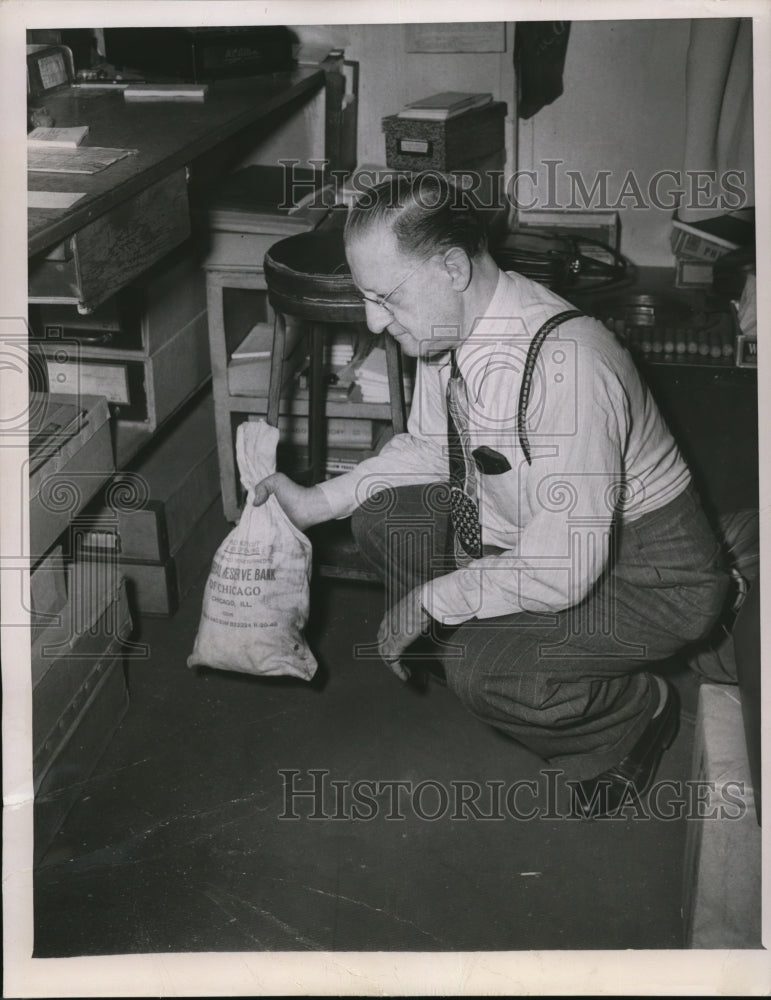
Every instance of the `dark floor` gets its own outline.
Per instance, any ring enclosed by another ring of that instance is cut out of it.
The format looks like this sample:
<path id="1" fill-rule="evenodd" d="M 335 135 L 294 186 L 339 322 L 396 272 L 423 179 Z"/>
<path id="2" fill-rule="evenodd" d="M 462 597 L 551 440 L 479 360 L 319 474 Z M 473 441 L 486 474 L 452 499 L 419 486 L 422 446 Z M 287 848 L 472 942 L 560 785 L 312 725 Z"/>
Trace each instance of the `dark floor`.
<path id="1" fill-rule="evenodd" d="M 201 609 L 202 578 L 173 619 L 143 619 L 140 636 L 151 658 L 129 663 L 130 709 L 41 864 L 35 877 L 35 953 L 36 957 L 176 951 L 335 950 L 480 950 L 678 948 L 683 945 L 681 911 L 685 821 L 631 818 L 606 822 L 548 818 L 544 780 L 540 777 L 541 815 L 533 820 L 497 819 L 453 818 L 453 798 L 443 816 L 437 785 L 425 785 L 415 810 L 408 795 L 401 798 L 401 818 L 389 818 L 387 791 L 374 819 L 353 821 L 347 801 L 336 804 L 332 781 L 437 781 L 453 795 L 452 781 L 500 782 L 504 791 L 518 780 L 538 777 L 536 762 L 526 752 L 469 716 L 447 689 L 433 682 L 424 695 L 405 687 L 376 660 L 354 657 L 354 646 L 374 641 L 383 594 L 374 586 L 321 579 L 315 582 L 312 643 L 322 666 L 314 682 L 263 679 L 185 667 Z M 679 736 L 661 764 L 660 777 L 685 780 L 690 774 L 696 682 L 686 673 L 675 675 L 684 709 Z M 280 817 L 286 806 L 281 769 L 298 771 L 297 785 L 310 788 L 310 769 L 329 771 L 321 818 L 309 818 L 314 802 L 296 799 L 297 821 Z M 484 815 L 493 809 L 489 783 L 477 806 Z M 527 788 L 518 802 L 525 808 L 533 801 Z"/>

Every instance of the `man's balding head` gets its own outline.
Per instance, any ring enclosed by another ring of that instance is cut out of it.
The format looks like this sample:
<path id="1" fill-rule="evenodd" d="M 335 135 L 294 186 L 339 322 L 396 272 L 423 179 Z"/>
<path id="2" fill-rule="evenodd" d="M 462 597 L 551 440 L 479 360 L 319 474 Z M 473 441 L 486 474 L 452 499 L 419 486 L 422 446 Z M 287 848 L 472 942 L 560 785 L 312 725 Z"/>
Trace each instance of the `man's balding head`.
<path id="1" fill-rule="evenodd" d="M 346 245 L 373 229 L 385 225 L 394 233 L 400 250 L 407 256 L 421 259 L 454 247 L 460 248 L 472 259 L 487 248 L 487 235 L 484 218 L 472 207 L 468 194 L 440 174 L 439 173 L 398 174 L 365 191 L 350 211 L 345 230 Z"/>

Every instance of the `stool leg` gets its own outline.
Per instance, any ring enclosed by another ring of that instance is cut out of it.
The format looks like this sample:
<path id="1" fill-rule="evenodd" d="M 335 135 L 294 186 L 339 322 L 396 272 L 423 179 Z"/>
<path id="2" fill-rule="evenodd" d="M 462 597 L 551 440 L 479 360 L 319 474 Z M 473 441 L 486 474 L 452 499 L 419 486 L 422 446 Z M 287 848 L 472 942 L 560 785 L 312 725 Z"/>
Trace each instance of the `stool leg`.
<path id="1" fill-rule="evenodd" d="M 395 434 L 404 433 L 406 429 L 406 406 L 404 394 L 403 371 L 401 351 L 397 341 L 386 332 L 385 337 L 385 345 L 391 414 L 392 426 Z"/>
<path id="2" fill-rule="evenodd" d="M 275 316 L 270 375 L 268 392 L 267 419 L 268 424 L 277 427 L 278 423 L 280 399 L 282 386 L 283 360 L 285 351 L 286 331 L 286 323 L 284 315 L 277 312 Z"/>
<path id="3" fill-rule="evenodd" d="M 239 516 L 238 493 L 238 479 L 235 464 L 229 392 L 227 386 L 227 351 L 224 321 L 223 284 L 215 274 L 208 270 L 206 279 L 209 340 L 212 374 L 212 388 L 214 404 L 222 503 L 226 519 L 233 522 L 237 521 Z"/>
<path id="4" fill-rule="evenodd" d="M 310 338 L 311 370 L 310 374 L 308 420 L 309 460 L 308 476 L 310 485 L 320 482 L 324 479 L 326 456 L 326 435 L 324 367 L 323 365 L 325 336 L 323 325 L 314 323 L 311 327 Z"/>

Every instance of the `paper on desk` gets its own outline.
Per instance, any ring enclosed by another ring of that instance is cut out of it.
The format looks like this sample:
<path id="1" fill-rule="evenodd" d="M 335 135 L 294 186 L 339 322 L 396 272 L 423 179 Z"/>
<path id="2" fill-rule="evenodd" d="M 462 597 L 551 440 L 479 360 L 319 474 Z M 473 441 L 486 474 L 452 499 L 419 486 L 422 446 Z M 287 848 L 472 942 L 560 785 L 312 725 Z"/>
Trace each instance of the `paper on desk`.
<path id="1" fill-rule="evenodd" d="M 138 151 L 97 147 L 80 147 L 75 149 L 47 148 L 28 148 L 27 166 L 29 171 L 43 172 L 91 174 L 101 171 L 113 163 Z"/>
<path id="2" fill-rule="evenodd" d="M 89 133 L 89 126 L 56 127 L 37 127 L 27 134 L 28 148 L 77 148 Z"/>
<path id="3" fill-rule="evenodd" d="M 28 209 L 68 209 L 80 199 L 85 196 L 85 193 L 69 192 L 60 192 L 38 191 L 28 190 L 27 195 Z"/>

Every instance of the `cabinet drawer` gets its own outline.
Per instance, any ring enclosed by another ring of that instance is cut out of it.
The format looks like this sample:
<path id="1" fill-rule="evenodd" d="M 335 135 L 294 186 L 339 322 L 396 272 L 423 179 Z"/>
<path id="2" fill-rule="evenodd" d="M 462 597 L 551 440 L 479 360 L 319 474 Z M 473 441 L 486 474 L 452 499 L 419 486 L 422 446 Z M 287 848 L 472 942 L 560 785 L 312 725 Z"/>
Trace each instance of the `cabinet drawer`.
<path id="1" fill-rule="evenodd" d="M 129 697 L 122 654 L 118 653 L 112 660 L 97 663 L 88 699 L 73 719 L 65 718 L 66 731 L 45 772 L 36 784 L 34 812 L 34 863 L 39 864 L 70 809 L 87 794 L 87 782 L 129 707 Z"/>
<path id="2" fill-rule="evenodd" d="M 38 425 L 30 428 L 29 523 L 30 552 L 32 563 L 36 564 L 107 479 L 115 468 L 107 403 L 103 396 L 80 395 L 73 397 L 57 394 L 45 398 L 32 394 L 32 412 L 39 414 Z"/>
<path id="3" fill-rule="evenodd" d="M 43 257 L 30 262 L 29 279 L 29 302 L 75 304 L 80 312 L 87 314 L 187 238 L 191 232 L 185 172 L 180 170 L 156 183 L 87 225 Z"/>
<path id="4" fill-rule="evenodd" d="M 124 351 L 105 348 L 83 347 L 75 343 L 50 341 L 42 343 L 49 383 L 57 388 L 57 393 L 75 398 L 82 392 L 104 396 L 110 405 L 111 414 L 117 421 L 141 425 L 152 433 L 211 375 L 207 333 L 207 314 L 203 310 L 157 348 L 150 351 Z"/>

